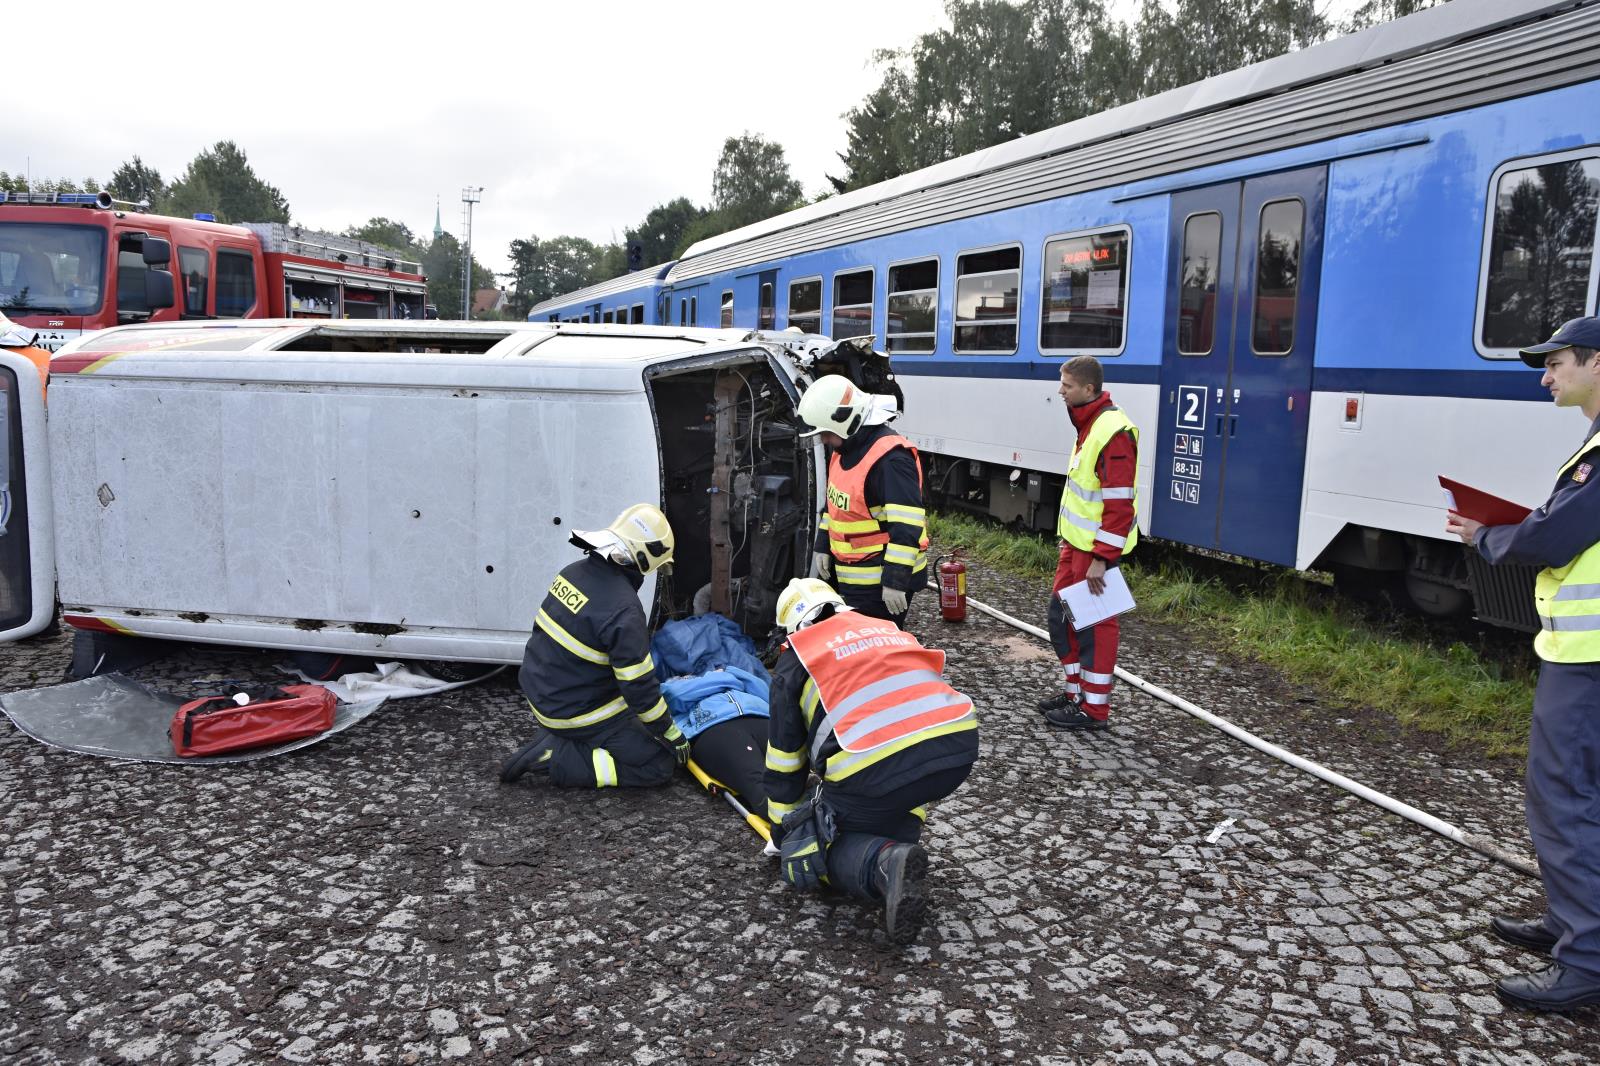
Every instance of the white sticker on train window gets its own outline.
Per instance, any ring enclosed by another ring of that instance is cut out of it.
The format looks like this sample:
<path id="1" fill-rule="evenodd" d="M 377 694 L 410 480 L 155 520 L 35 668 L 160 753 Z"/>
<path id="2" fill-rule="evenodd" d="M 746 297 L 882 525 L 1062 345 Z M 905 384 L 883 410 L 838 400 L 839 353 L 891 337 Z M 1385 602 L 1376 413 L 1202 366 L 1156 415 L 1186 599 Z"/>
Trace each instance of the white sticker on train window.
<path id="1" fill-rule="evenodd" d="M 1100 270 L 1088 272 L 1088 280 L 1086 308 L 1114 308 L 1119 306 L 1121 291 L 1121 270 Z"/>

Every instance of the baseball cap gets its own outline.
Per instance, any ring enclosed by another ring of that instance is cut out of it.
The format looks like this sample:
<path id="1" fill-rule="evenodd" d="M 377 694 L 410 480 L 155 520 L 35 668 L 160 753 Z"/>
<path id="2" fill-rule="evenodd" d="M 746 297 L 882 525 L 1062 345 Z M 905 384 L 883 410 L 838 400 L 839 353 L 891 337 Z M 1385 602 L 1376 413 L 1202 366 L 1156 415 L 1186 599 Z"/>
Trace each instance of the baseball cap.
<path id="1" fill-rule="evenodd" d="M 1592 349 L 1600 349 L 1600 317 L 1584 317 L 1566 321 L 1546 342 L 1521 349 L 1520 354 L 1523 361 L 1531 367 L 1541 370 L 1544 366 L 1544 355 L 1567 347 L 1576 346 Z"/>

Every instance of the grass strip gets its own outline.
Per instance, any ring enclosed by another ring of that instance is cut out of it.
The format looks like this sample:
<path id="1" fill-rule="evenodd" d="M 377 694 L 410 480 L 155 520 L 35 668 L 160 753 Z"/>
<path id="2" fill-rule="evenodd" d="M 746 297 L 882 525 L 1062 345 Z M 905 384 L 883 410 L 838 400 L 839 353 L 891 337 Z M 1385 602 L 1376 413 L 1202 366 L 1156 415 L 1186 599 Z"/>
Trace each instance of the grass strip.
<path id="1" fill-rule="evenodd" d="M 1243 590 L 1207 574 L 1176 552 L 1156 552 L 1132 554 L 1124 571 L 1143 616 L 1197 626 L 1219 638 L 1225 646 L 1276 667 L 1293 680 L 1340 704 L 1372 706 L 1410 727 L 1442 735 L 1451 743 L 1471 746 L 1490 756 L 1525 755 L 1535 676 L 1529 668 L 1490 661 L 1462 641 L 1440 646 L 1428 639 L 1422 620 L 1378 618 L 1290 570 L 1255 571 Z M 1002 571 L 1047 582 L 1054 576 L 1057 543 L 1040 535 L 1020 533 L 962 514 L 930 514 L 930 534 L 942 549 L 956 548 Z"/>

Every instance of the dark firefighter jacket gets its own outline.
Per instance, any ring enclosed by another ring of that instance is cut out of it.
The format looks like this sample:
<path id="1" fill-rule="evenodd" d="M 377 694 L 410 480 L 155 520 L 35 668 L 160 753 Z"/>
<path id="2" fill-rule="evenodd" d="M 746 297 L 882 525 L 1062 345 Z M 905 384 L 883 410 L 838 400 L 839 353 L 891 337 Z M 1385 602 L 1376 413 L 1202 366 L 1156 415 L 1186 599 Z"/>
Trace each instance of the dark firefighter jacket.
<path id="1" fill-rule="evenodd" d="M 662 699 L 651 655 L 647 619 L 637 594 L 642 575 L 590 553 L 563 569 L 555 578 L 537 614 L 519 675 L 520 685 L 541 725 L 556 731 L 582 729 L 604 723 L 631 712 L 654 734 L 672 742 L 681 736 Z"/>

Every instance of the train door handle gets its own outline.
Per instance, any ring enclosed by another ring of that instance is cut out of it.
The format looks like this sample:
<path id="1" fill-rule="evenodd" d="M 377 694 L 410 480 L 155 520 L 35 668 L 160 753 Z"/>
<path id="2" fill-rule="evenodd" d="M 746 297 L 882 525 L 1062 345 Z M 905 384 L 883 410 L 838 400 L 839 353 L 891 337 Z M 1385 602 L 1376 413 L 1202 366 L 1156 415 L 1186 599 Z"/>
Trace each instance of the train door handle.
<path id="1" fill-rule="evenodd" d="M 1237 422 L 1238 418 L 1237 414 L 1232 414 L 1228 416 L 1229 424 L 1229 429 L 1228 436 L 1232 438 L 1236 437 Z"/>
<path id="2" fill-rule="evenodd" d="M 1215 414 L 1215 424 L 1214 435 L 1221 437 L 1223 430 L 1223 423 L 1226 416 L 1221 413 Z"/>

